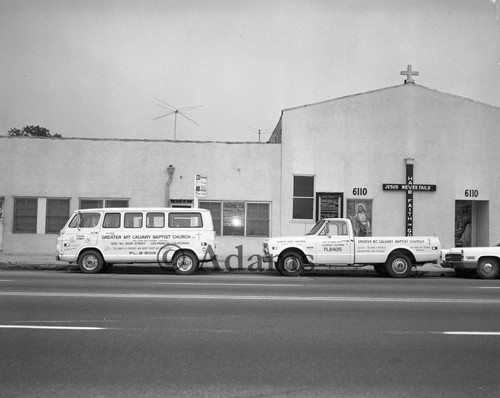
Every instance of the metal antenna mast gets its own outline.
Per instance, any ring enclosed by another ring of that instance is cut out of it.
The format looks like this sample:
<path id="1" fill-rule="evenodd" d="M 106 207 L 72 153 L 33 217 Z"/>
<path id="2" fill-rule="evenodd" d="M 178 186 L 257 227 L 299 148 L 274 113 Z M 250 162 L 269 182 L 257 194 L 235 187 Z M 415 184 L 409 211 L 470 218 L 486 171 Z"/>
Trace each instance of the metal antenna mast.
<path id="1" fill-rule="evenodd" d="M 272 129 L 259 129 L 251 127 L 249 127 L 248 130 L 254 133 L 257 133 L 259 138 L 259 142 L 261 142 L 261 135 L 262 133 L 266 134 L 272 132 Z"/>
<path id="2" fill-rule="evenodd" d="M 176 139 L 177 114 L 182 116 L 193 123 L 199 126 L 197 122 L 186 116 L 184 112 L 195 110 L 203 105 L 177 108 L 156 97 L 152 97 L 163 104 L 156 104 L 156 106 L 160 107 L 167 110 L 167 113 L 160 116 L 152 119 L 152 120 L 156 120 L 174 114 L 174 142 Z"/>

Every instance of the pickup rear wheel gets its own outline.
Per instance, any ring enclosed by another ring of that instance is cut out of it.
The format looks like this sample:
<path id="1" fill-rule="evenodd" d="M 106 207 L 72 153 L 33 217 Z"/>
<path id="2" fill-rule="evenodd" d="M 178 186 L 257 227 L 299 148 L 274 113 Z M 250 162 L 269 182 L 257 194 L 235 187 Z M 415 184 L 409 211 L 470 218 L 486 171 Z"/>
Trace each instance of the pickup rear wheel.
<path id="1" fill-rule="evenodd" d="M 404 254 L 396 253 L 390 255 L 386 263 L 386 270 L 390 277 L 397 278 L 404 278 L 408 277 L 411 272 L 412 268 L 412 264 L 408 256 Z"/>
<path id="2" fill-rule="evenodd" d="M 283 255 L 279 258 L 277 266 L 278 270 L 282 275 L 287 276 L 299 276 L 303 269 L 303 263 L 302 258 L 300 254 L 294 252 L 290 252 Z"/>
<path id="3" fill-rule="evenodd" d="M 478 263 L 478 265 L 476 269 L 476 273 L 480 279 L 493 279 L 497 278 L 500 272 L 500 267 L 497 259 L 491 258 L 482 258 Z"/>

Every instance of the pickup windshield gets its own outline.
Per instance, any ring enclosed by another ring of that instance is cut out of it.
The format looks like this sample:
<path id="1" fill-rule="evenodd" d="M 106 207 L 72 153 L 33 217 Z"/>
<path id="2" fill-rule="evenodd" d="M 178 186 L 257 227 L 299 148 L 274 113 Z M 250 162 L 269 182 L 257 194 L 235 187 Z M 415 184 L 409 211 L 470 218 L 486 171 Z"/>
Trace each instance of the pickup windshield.
<path id="1" fill-rule="evenodd" d="M 316 235 L 320 229 L 321 229 L 325 222 L 324 220 L 319 220 L 314 226 L 306 235 Z"/>

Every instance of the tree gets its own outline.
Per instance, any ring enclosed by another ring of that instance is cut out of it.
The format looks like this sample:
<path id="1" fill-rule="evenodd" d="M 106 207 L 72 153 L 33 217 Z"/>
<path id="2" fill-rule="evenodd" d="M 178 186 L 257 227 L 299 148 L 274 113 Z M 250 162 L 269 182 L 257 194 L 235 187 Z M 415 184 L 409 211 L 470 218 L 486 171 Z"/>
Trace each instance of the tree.
<path id="1" fill-rule="evenodd" d="M 51 135 L 48 129 L 44 128 L 44 127 L 28 125 L 21 129 L 15 128 L 11 128 L 6 135 L 11 136 L 19 136 L 40 137 L 53 137 L 57 138 L 62 136 L 58 134 Z"/>

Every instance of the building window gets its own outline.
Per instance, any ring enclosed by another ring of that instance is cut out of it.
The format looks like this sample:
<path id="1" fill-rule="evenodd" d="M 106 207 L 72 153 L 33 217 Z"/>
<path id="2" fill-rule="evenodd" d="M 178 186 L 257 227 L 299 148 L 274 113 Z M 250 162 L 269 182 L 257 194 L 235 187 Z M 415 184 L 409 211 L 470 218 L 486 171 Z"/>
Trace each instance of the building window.
<path id="1" fill-rule="evenodd" d="M 114 208 L 129 207 L 129 201 L 127 200 L 120 200 L 115 199 L 111 200 L 105 200 L 105 206 L 103 207 L 110 208 Z"/>
<path id="2" fill-rule="evenodd" d="M 202 208 L 209 210 L 211 214 L 214 226 L 214 229 L 217 235 L 221 236 L 222 229 L 221 228 L 221 223 L 222 217 L 221 219 L 222 211 L 222 203 L 220 202 L 199 202 L 199 207 Z"/>
<path id="3" fill-rule="evenodd" d="M 245 222 L 245 202 L 223 202 L 223 236 L 244 236 Z"/>
<path id="4" fill-rule="evenodd" d="M 270 203 L 259 203 L 238 201 L 216 202 L 207 202 L 203 201 L 198 203 L 200 208 L 208 209 L 211 213 L 216 234 L 222 236 L 269 236 L 270 228 Z"/>
<path id="5" fill-rule="evenodd" d="M 80 205 L 79 209 L 86 209 L 101 208 L 105 207 L 106 208 L 129 207 L 129 199 L 80 199 Z"/>
<path id="6" fill-rule="evenodd" d="M 265 203 L 248 203 L 247 206 L 246 229 L 246 236 L 269 236 L 269 227 L 270 223 L 269 216 L 269 204 Z"/>
<path id="7" fill-rule="evenodd" d="M 13 233 L 36 233 L 37 229 L 37 208 L 38 198 L 14 198 L 14 220 Z"/>
<path id="8" fill-rule="evenodd" d="M 69 217 L 69 207 L 70 202 L 69 199 L 47 199 L 46 222 L 46 233 L 59 233 L 62 228 L 63 228 Z"/>
<path id="9" fill-rule="evenodd" d="M 293 183 L 293 213 L 292 218 L 295 220 L 313 220 L 314 216 L 314 176 L 294 176 Z"/>

